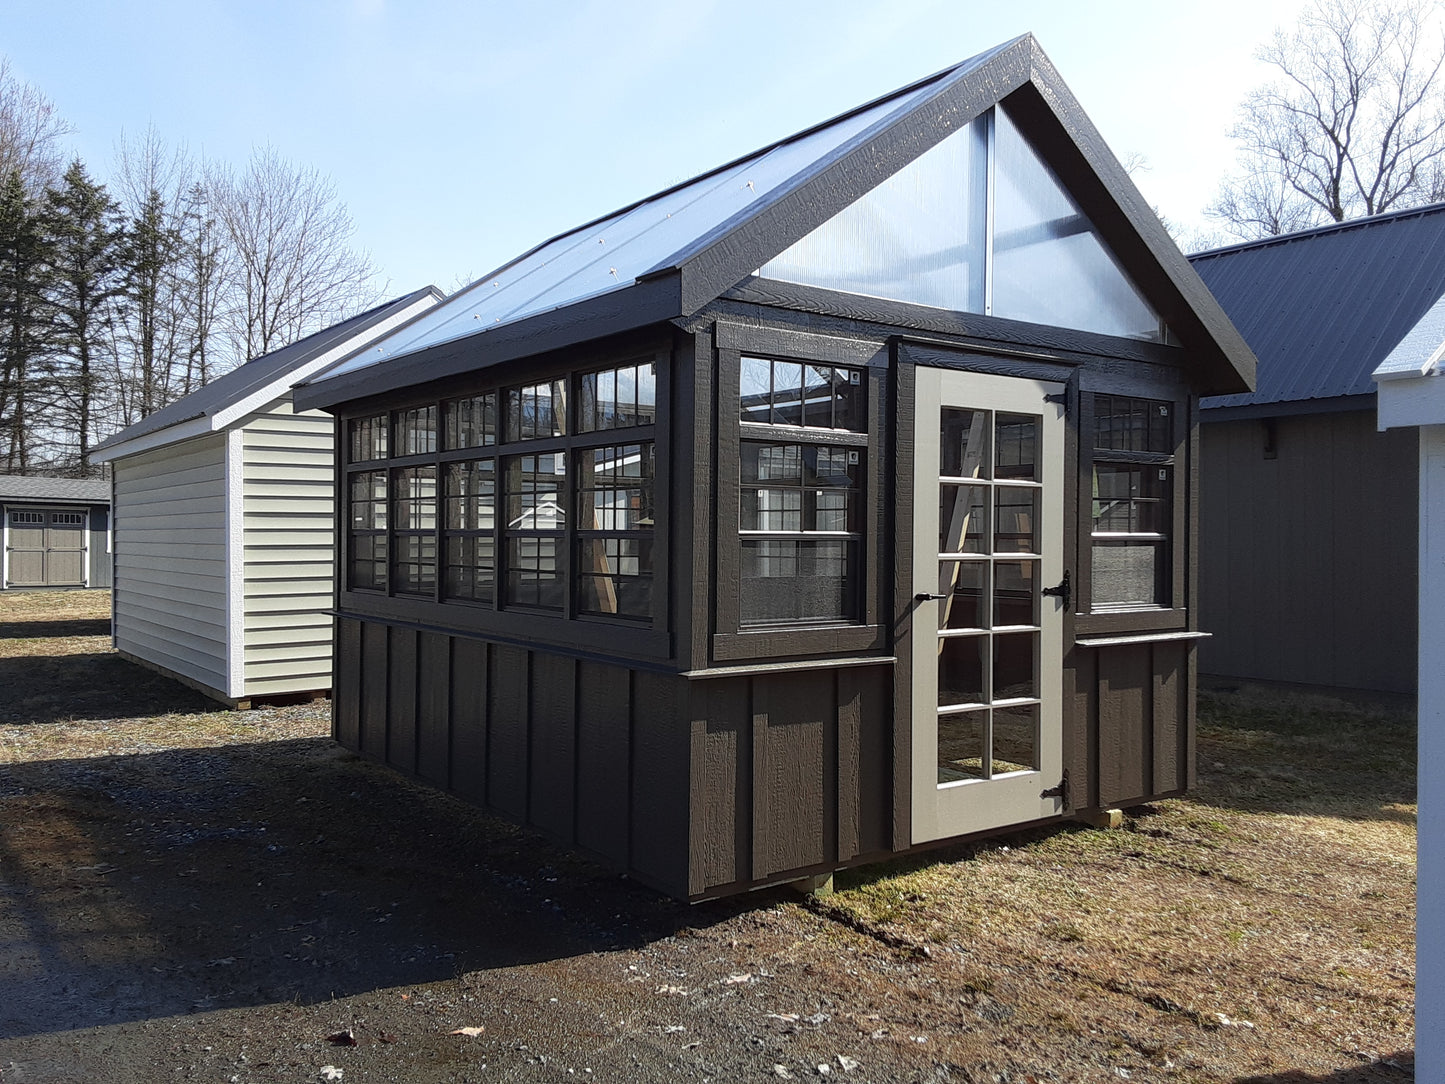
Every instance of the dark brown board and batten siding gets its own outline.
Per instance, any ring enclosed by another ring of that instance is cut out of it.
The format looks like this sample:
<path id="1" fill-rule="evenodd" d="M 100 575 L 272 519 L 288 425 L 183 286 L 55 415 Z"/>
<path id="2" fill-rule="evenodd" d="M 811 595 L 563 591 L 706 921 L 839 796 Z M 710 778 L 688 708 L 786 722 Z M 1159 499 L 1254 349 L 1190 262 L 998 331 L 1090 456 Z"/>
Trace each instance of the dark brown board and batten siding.
<path id="1" fill-rule="evenodd" d="M 696 680 L 367 620 L 339 618 L 337 671 L 348 679 L 337 686 L 334 731 L 340 744 L 589 852 L 667 893 L 695 898 L 884 856 L 891 852 L 890 664 L 804 670 Z"/>
<path id="2" fill-rule="evenodd" d="M 1077 810 L 1126 807 L 1184 791 L 1193 785 L 1193 659 L 1196 649 L 1191 641 L 1158 641 L 1093 648 L 1076 645 L 1066 659 L 1066 692 L 1072 686 L 1071 702 L 1066 702 L 1066 765 L 1069 772 L 1071 806 Z"/>

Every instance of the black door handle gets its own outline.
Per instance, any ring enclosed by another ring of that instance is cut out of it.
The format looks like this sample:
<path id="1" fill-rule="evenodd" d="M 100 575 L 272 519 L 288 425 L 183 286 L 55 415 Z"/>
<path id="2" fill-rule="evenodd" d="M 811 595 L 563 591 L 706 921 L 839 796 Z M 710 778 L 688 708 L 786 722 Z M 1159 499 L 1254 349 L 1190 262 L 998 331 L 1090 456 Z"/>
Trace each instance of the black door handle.
<path id="1" fill-rule="evenodd" d="M 915 601 L 922 602 L 932 600 L 944 600 L 951 596 L 947 594 L 937 594 L 922 592 L 915 595 Z"/>

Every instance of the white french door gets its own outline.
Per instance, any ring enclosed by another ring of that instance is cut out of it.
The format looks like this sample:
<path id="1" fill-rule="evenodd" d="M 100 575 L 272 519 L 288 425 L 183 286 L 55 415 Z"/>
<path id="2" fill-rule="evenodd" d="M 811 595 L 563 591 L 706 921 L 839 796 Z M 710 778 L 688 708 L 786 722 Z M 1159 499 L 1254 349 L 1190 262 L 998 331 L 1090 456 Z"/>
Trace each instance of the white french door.
<path id="1" fill-rule="evenodd" d="M 912 644 L 913 702 L 912 839 L 916 843 L 1031 821 L 1062 812 L 1063 800 L 1056 791 L 1062 777 L 1062 629 L 1068 589 L 1063 567 L 1063 384 L 919 366 L 916 370 Z"/>

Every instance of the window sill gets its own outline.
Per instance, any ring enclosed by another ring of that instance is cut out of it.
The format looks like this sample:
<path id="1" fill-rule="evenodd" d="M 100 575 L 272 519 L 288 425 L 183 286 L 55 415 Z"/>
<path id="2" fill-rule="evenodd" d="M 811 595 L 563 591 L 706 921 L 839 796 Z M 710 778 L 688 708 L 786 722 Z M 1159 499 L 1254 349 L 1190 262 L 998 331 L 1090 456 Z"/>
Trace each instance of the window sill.
<path id="1" fill-rule="evenodd" d="M 731 633 L 714 634 L 712 641 L 712 657 L 718 661 L 748 660 L 816 655 L 836 655 L 883 651 L 886 645 L 883 626 L 848 625 L 844 626 L 774 626 Z"/>
<path id="2" fill-rule="evenodd" d="M 1100 637 L 1076 638 L 1075 642 L 1076 646 L 1092 648 L 1151 643 L 1181 641 L 1193 641 L 1211 638 L 1213 633 L 1194 631 L 1181 631 L 1169 632 L 1164 632 Z"/>

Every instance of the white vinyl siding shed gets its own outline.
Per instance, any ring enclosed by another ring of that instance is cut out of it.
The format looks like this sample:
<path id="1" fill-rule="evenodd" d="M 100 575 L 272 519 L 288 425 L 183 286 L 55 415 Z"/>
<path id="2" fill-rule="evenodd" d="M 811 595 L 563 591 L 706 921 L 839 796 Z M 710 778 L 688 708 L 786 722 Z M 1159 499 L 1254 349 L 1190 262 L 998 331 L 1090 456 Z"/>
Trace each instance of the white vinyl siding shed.
<path id="1" fill-rule="evenodd" d="M 370 347 L 434 305 L 442 295 L 429 286 L 243 365 L 102 443 L 95 458 L 112 463 L 114 483 L 113 644 L 124 656 L 165 673 L 233 707 L 260 698 L 326 693 L 331 687 L 334 568 L 334 423 L 329 413 L 292 411 L 291 386 Z"/>

